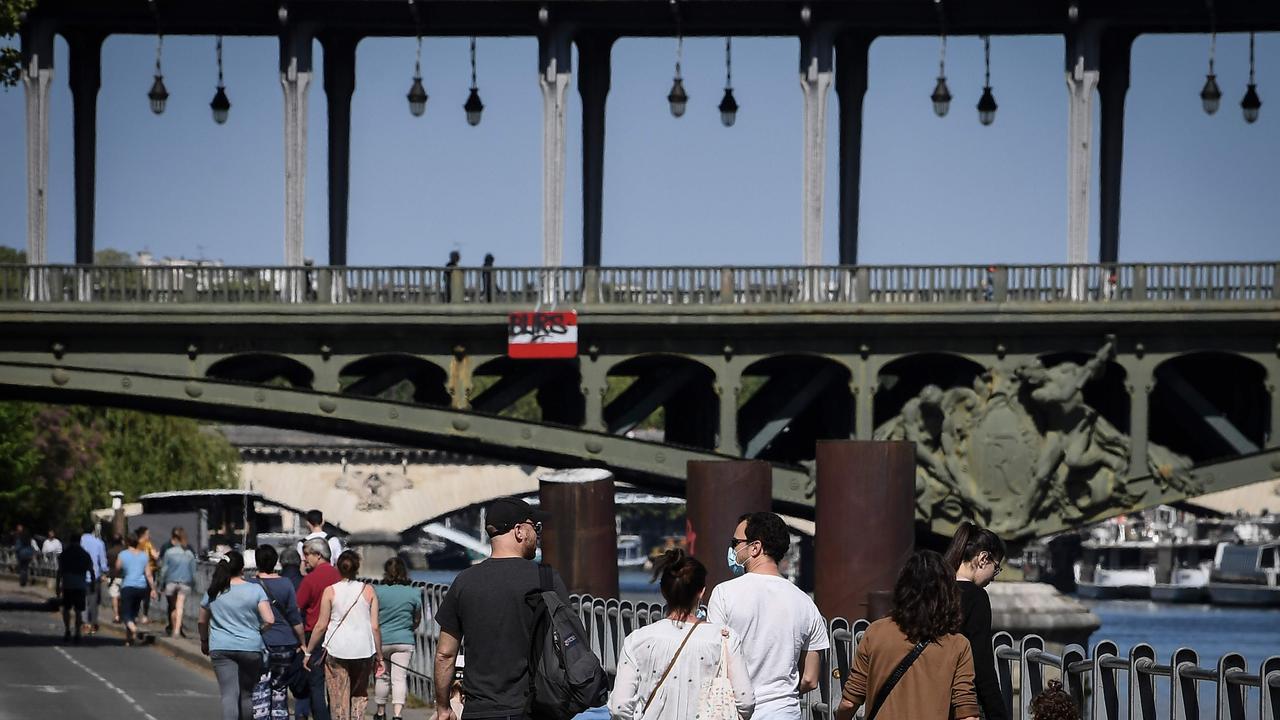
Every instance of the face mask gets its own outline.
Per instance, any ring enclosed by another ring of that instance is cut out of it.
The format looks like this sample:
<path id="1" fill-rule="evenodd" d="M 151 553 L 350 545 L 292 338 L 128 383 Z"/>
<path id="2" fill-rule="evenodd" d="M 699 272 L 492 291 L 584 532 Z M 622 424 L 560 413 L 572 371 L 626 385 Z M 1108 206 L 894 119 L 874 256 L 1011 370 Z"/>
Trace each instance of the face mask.
<path id="1" fill-rule="evenodd" d="M 745 566 L 737 560 L 735 548 L 729 547 L 727 551 L 727 560 L 728 566 L 734 576 L 739 576 L 745 574 Z"/>

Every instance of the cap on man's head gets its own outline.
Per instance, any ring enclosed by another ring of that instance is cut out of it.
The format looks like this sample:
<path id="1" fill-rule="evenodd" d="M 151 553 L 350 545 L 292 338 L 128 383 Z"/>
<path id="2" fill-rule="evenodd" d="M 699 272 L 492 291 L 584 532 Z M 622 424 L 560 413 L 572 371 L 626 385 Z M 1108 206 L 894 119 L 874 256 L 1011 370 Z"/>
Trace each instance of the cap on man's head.
<path id="1" fill-rule="evenodd" d="M 550 516 L 547 512 L 543 511 L 516 497 L 504 497 L 493 501 L 486 506 L 486 525 L 491 526 L 497 530 L 490 535 L 499 535 L 508 532 L 518 524 L 526 521 L 541 522 L 548 520 Z"/>

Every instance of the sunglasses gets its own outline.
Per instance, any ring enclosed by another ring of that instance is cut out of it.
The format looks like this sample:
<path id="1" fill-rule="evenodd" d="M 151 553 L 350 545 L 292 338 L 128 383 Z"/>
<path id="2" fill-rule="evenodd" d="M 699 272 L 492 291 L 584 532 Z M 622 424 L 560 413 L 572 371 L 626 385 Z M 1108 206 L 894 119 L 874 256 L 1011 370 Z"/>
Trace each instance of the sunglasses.
<path id="1" fill-rule="evenodd" d="M 517 524 L 527 524 L 531 526 L 534 530 L 536 534 L 540 535 L 543 529 L 543 523 L 526 520 Z"/>
<path id="2" fill-rule="evenodd" d="M 736 548 L 739 544 L 746 543 L 755 542 L 744 538 L 731 537 L 729 544 L 729 548 Z"/>

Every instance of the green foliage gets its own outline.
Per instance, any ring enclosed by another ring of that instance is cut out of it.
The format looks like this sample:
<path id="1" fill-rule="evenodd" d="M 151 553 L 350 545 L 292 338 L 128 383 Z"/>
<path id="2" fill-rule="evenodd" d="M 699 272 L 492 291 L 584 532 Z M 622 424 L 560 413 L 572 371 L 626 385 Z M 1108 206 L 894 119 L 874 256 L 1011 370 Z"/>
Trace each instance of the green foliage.
<path id="1" fill-rule="evenodd" d="M 36 0 L 0 0 L 0 37 L 5 39 L 17 37 L 23 17 L 36 5 Z M 0 86 L 9 87 L 17 85 L 21 78 L 21 54 L 18 48 L 10 46 L 0 47 Z"/>
<path id="2" fill-rule="evenodd" d="M 0 245 L 0 264 L 25 264 L 27 261 L 27 256 L 25 250 L 20 250 L 6 246 Z"/>
<path id="3" fill-rule="evenodd" d="M 94 252 L 94 262 L 96 265 L 111 266 L 131 266 L 135 264 L 134 257 L 127 252 L 111 248 L 104 248 Z"/>
<path id="4" fill-rule="evenodd" d="M 87 520 L 90 510 L 108 505 L 108 491 L 121 490 L 128 501 L 154 491 L 234 487 L 238 476 L 238 454 L 225 439 L 190 420 L 124 410 L 73 406 L 63 407 L 11 402 L 0 404 L 0 521 L 6 528 L 19 521 L 38 529 L 74 527 Z"/>

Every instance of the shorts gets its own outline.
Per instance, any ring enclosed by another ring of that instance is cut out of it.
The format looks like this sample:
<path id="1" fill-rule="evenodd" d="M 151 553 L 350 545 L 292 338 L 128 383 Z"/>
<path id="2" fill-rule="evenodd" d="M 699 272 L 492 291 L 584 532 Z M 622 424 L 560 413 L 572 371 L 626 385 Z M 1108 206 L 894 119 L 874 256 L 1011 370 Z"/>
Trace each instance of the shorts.
<path id="1" fill-rule="evenodd" d="M 115 599 L 120 597 L 121 593 L 121 580 L 117 578 L 114 578 L 109 581 L 107 592 L 109 598 Z"/>
<path id="2" fill-rule="evenodd" d="M 148 598 L 150 592 L 148 588 L 144 588 L 127 587 L 121 589 L 121 617 L 123 622 L 130 623 L 137 619 L 144 599 Z"/>
<path id="3" fill-rule="evenodd" d="M 86 597 L 87 591 L 84 589 L 76 589 L 64 588 L 62 592 L 61 605 L 64 609 L 73 609 L 79 612 L 83 612 L 86 607 Z"/>
<path id="4" fill-rule="evenodd" d="M 177 595 L 188 596 L 192 593 L 192 587 L 190 583 L 174 582 L 169 582 L 164 585 L 163 594 L 168 597 L 172 597 Z"/>

